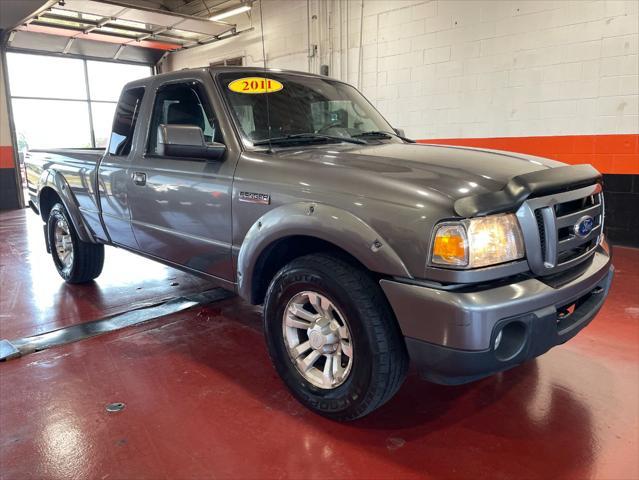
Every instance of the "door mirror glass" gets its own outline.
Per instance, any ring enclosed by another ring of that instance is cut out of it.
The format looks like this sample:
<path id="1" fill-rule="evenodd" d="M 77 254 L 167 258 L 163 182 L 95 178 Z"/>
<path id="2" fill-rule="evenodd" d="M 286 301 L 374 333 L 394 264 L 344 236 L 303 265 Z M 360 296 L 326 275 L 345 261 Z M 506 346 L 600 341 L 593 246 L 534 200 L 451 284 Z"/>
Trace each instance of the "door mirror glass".
<path id="1" fill-rule="evenodd" d="M 221 159 L 226 150 L 225 145 L 216 142 L 206 143 L 204 137 L 204 133 L 200 127 L 193 125 L 174 125 L 160 124 L 158 128 L 157 137 L 157 146 L 156 151 L 158 155 L 162 156 L 189 159 L 217 160 Z"/>

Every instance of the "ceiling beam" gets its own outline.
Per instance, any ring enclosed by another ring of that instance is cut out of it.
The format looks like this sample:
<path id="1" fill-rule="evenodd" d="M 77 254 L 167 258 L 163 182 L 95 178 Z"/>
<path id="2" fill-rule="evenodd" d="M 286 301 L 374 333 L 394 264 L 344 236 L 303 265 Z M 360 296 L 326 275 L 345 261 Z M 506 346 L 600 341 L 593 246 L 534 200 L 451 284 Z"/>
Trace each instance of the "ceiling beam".
<path id="1" fill-rule="evenodd" d="M 32 25 L 74 31 L 80 34 L 84 33 L 84 28 L 65 25 L 64 26 L 35 20 L 29 23 Z M 126 39 L 130 41 L 141 41 L 134 35 L 129 35 L 113 32 L 109 32 L 98 29 L 90 33 L 106 36 L 109 36 Z M 188 39 L 184 37 L 179 37 L 180 40 L 172 38 L 166 40 L 162 39 L 156 39 L 160 42 L 174 45 L 181 48 L 184 44 L 181 40 L 188 43 L 194 43 L 194 39 Z"/>
<path id="2" fill-rule="evenodd" d="M 162 36 L 168 38 L 180 41 L 192 42 L 196 39 L 181 36 L 170 31 L 170 28 L 157 29 L 156 31 L 119 24 L 109 19 L 110 20 L 100 25 L 102 27 L 114 28 L 131 34 L 132 40 L 141 36 L 149 36 L 162 34 Z M 97 26 L 101 22 L 81 18 L 71 20 L 80 25 L 88 25 L 95 28 L 76 27 L 50 22 L 42 22 L 42 20 L 64 20 L 68 22 L 69 18 L 62 15 L 58 15 L 47 12 L 39 16 L 38 19 L 31 22 L 37 25 L 43 25 L 59 28 L 66 28 L 83 31 L 85 33 L 100 33 Z M 103 32 L 102 33 L 108 34 L 111 32 Z"/>
<path id="3" fill-rule="evenodd" d="M 104 17 L 94 25 L 84 30 L 84 34 L 89 33 L 95 30 L 100 28 L 110 22 L 113 19 L 110 17 Z"/>

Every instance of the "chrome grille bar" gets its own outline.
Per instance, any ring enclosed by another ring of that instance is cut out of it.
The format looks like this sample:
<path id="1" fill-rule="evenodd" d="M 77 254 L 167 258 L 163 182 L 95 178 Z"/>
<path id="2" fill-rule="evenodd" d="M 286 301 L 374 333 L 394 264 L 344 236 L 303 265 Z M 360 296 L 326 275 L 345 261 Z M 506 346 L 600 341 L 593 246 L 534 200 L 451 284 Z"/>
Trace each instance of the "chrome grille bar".
<path id="1" fill-rule="evenodd" d="M 574 225 L 582 217 L 588 215 L 595 217 L 601 213 L 601 207 L 600 203 L 595 205 L 587 208 L 576 212 L 559 217 L 558 216 L 556 220 L 557 228 L 561 228 Z"/>
<path id="2" fill-rule="evenodd" d="M 528 263 L 532 272 L 538 275 L 548 275 L 565 270 L 589 258 L 599 243 L 603 229 L 603 198 L 600 184 L 528 200 L 518 209 L 517 214 L 523 233 Z M 574 231 L 584 217 L 592 217 L 594 226 L 583 238 Z"/>

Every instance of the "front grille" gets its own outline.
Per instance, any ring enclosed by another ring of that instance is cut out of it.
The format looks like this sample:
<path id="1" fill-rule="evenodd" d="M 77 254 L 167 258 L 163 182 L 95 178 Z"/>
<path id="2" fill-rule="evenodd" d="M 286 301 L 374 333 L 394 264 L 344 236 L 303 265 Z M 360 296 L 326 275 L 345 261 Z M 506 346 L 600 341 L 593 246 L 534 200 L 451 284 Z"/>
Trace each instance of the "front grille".
<path id="1" fill-rule="evenodd" d="M 533 272 L 540 275 L 554 274 L 574 266 L 590 257 L 599 243 L 603 229 L 604 208 L 601 188 L 599 184 L 550 196 L 527 200 L 518 213 L 523 230 L 528 260 Z"/>

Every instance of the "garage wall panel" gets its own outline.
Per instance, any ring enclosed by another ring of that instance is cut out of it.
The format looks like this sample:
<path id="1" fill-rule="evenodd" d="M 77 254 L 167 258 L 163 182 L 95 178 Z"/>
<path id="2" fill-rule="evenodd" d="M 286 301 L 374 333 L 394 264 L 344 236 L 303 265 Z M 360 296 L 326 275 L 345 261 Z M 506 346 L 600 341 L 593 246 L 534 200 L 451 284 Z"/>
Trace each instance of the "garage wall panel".
<path id="1" fill-rule="evenodd" d="M 370 32 L 364 27 L 364 45 L 372 44 L 375 54 L 369 68 L 377 73 L 374 77 L 366 75 L 361 85 L 366 94 L 374 99 L 395 124 L 406 129 L 409 135 L 418 138 L 447 138 L 589 134 L 638 133 L 637 96 L 638 92 L 637 49 L 639 22 L 637 18 L 637 2 L 592 1 L 476 2 L 445 0 L 397 9 L 392 1 L 387 3 L 388 12 L 372 14 L 378 19 L 376 32 Z M 341 77 L 357 82 L 356 69 Z M 419 12 L 426 8 L 429 16 L 419 19 Z M 369 10 L 364 2 L 364 16 L 368 19 Z M 358 8 L 351 3 L 350 8 L 356 15 Z M 375 25 L 366 20 L 363 25 Z"/>
<path id="2" fill-rule="evenodd" d="M 639 186 L 639 2 L 635 0 L 443 0 L 421 1 L 343 0 L 277 1 L 263 0 L 268 66 L 318 72 L 321 64 L 328 65 L 331 76 L 358 86 L 394 126 L 405 129 L 407 136 L 425 141 L 502 149 L 545 156 L 569 163 L 593 163 L 610 181 L 608 226 L 622 234 L 624 243 L 639 243 L 639 227 L 628 224 L 627 209 L 618 208 L 630 198 L 637 200 L 634 184 Z M 258 10 L 253 11 L 254 32 L 230 40 L 170 55 L 165 68 L 170 69 L 207 65 L 211 61 L 244 54 L 248 65 L 262 65 Z M 630 174 L 630 191 L 615 191 L 627 183 L 616 178 Z M 317 55 L 307 58 L 307 43 L 317 45 Z M 633 208 L 634 218 L 639 218 L 639 204 Z"/>
<path id="3" fill-rule="evenodd" d="M 264 0 L 265 42 L 269 66 L 318 72 L 321 64 L 329 64 L 331 76 L 356 84 L 393 123 L 415 138 L 468 138 L 565 135 L 625 134 L 639 132 L 639 2 L 633 0 L 477 1 L 455 0 L 411 1 L 330 1 Z M 241 55 L 247 65 L 263 65 L 258 2 L 252 15 L 253 31 L 228 40 L 170 55 L 163 67 L 164 71 L 206 65 L 210 62 Z M 308 42 L 318 46 L 317 54 L 308 59 Z"/>
<path id="4" fill-rule="evenodd" d="M 263 15 L 264 33 L 268 65 L 272 67 L 308 71 L 309 67 L 308 50 L 307 5 L 306 1 L 290 0 L 272 0 L 265 2 Z M 239 31 L 253 27 L 253 30 L 231 38 L 200 47 L 177 52 L 168 56 L 161 64 L 161 71 L 172 71 L 191 67 L 206 66 L 210 63 L 234 57 L 243 57 L 245 66 L 263 66 L 263 59 L 260 24 L 259 2 L 255 2 L 252 12 L 252 18 L 249 23 L 245 17 L 234 17 L 232 22 L 237 22 Z"/>

